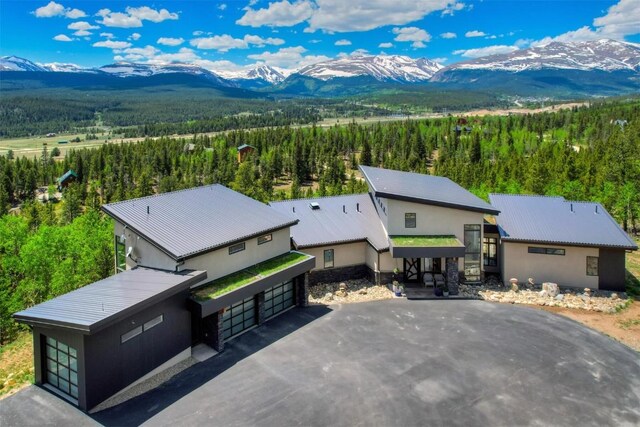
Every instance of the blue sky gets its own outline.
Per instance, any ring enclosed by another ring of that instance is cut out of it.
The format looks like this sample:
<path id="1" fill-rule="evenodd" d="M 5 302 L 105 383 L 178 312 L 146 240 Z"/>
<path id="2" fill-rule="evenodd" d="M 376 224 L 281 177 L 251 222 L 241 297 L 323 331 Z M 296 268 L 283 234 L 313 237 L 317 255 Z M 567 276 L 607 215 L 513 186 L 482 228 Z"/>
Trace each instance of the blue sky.
<path id="1" fill-rule="evenodd" d="M 175 61 L 194 63 L 215 70 L 233 70 L 259 63 L 290 69 L 327 59 L 361 52 L 395 54 L 435 59 L 446 64 L 494 53 L 504 53 L 553 40 L 580 41 L 604 38 L 640 42 L 640 0 L 477 1 L 459 0 L 212 0 L 136 1 L 0 0 L 0 55 L 15 55 L 41 63 L 60 62 L 90 67 L 121 61 L 163 63 Z"/>

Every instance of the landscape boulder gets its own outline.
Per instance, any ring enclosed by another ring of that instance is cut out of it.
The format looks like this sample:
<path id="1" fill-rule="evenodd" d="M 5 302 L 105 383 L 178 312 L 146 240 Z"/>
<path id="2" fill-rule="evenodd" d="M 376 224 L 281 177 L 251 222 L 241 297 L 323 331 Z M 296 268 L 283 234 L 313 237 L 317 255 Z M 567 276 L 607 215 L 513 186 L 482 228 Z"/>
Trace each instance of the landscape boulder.
<path id="1" fill-rule="evenodd" d="M 542 284 L 542 289 L 547 292 L 550 297 L 555 298 L 559 293 L 559 288 L 557 284 L 555 283 L 550 282 L 546 282 Z"/>

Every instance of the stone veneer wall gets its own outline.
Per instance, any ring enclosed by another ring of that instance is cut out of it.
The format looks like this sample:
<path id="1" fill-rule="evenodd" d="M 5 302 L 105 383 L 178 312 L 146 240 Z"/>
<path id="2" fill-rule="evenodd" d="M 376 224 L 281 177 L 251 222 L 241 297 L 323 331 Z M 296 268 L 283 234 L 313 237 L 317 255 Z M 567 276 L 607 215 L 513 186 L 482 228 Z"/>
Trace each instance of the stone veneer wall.
<path id="1" fill-rule="evenodd" d="M 446 258 L 445 262 L 446 276 L 446 281 L 449 291 L 450 295 L 458 295 L 459 276 L 458 263 L 458 258 Z"/>

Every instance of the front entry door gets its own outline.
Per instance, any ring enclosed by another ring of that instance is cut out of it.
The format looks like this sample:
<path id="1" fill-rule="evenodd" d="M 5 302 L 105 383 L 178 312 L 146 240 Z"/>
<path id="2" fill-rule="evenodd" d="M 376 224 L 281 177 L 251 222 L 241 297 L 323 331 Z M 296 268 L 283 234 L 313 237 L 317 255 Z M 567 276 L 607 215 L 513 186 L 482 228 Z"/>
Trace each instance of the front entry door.
<path id="1" fill-rule="evenodd" d="M 409 283 L 414 282 L 419 282 L 420 274 L 420 258 L 404 258 L 403 268 L 404 272 L 404 281 Z"/>

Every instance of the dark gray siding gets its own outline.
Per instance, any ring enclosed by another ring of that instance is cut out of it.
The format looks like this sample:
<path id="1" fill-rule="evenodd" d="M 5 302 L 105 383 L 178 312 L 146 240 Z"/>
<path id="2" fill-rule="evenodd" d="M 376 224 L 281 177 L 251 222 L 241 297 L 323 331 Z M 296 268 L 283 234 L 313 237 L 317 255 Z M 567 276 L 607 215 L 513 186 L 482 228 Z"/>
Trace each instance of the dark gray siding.
<path id="1" fill-rule="evenodd" d="M 615 291 L 625 291 L 625 251 L 621 249 L 604 248 L 600 248 L 599 253 L 599 289 Z"/>
<path id="2" fill-rule="evenodd" d="M 191 346 L 191 315 L 187 308 L 187 299 L 189 294 L 188 290 L 175 295 L 170 298 L 128 318 L 96 334 L 85 337 L 85 359 L 86 409 L 90 409 Z M 161 314 L 165 317 L 163 322 L 126 342 L 121 344 L 121 335 Z"/>

